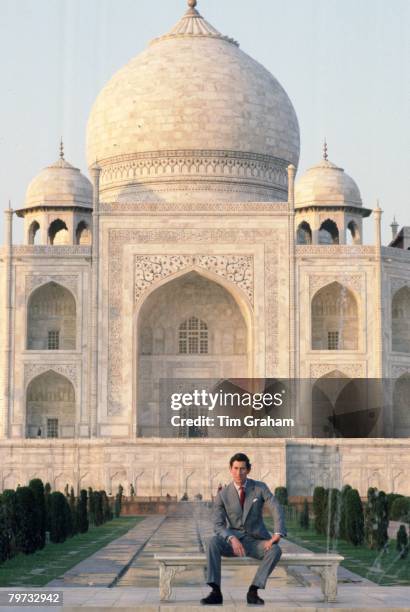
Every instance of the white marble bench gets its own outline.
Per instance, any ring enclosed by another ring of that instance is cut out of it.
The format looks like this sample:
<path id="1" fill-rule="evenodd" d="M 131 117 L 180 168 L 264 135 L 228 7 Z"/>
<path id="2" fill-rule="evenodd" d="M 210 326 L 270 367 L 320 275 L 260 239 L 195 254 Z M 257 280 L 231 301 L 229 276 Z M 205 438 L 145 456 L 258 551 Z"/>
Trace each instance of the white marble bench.
<path id="1" fill-rule="evenodd" d="M 308 567 L 321 577 L 321 588 L 326 602 L 335 602 L 337 595 L 337 569 L 344 557 L 336 554 L 312 553 L 283 553 L 278 565 L 283 567 L 299 565 Z M 159 563 L 159 584 L 161 601 L 166 601 L 171 598 L 172 590 L 172 582 L 176 574 L 180 573 L 193 566 L 199 566 L 206 567 L 206 555 L 202 553 L 170 553 L 168 554 L 155 554 L 154 559 Z M 239 557 L 227 558 L 223 557 L 222 562 L 224 566 L 258 565 L 260 561 L 247 557 Z"/>

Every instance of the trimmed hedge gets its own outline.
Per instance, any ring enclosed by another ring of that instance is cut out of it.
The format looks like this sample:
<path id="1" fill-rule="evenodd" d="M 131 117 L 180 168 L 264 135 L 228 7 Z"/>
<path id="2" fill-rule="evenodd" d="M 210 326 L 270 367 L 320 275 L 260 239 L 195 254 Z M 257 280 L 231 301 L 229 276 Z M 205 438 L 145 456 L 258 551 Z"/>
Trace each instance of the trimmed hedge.
<path id="1" fill-rule="evenodd" d="M 346 524 L 347 509 L 346 505 L 347 497 L 347 493 L 353 488 L 347 484 L 342 489 L 340 495 L 340 508 L 339 531 L 339 537 L 343 539 L 347 539 Z"/>
<path id="2" fill-rule="evenodd" d="M 50 524 L 50 541 L 56 543 L 61 543 L 65 541 L 70 532 L 71 526 L 71 514 L 70 509 L 64 494 L 60 492 L 54 492 L 50 494 L 50 514 L 49 518 Z"/>
<path id="3" fill-rule="evenodd" d="M 36 550 L 38 545 L 39 515 L 36 506 L 36 498 L 31 488 L 25 486 L 23 487 L 18 487 L 15 493 L 15 506 L 16 528 L 16 546 L 19 551 L 25 554 L 31 554 Z"/>
<path id="4" fill-rule="evenodd" d="M 80 492 L 80 496 L 77 500 L 77 509 L 78 525 L 78 529 L 80 533 L 84 533 L 88 531 L 89 525 L 87 510 L 87 491 L 83 489 Z"/>
<path id="5" fill-rule="evenodd" d="M 346 497 L 346 516 L 345 520 L 346 538 L 351 543 L 356 546 L 362 544 L 364 540 L 364 519 L 363 508 L 359 492 L 355 489 L 347 490 Z"/>
<path id="6" fill-rule="evenodd" d="M 410 497 L 399 497 L 394 500 L 391 507 L 390 516 L 391 520 L 402 521 L 406 521 L 404 522 L 410 521 Z"/>
<path id="7" fill-rule="evenodd" d="M 36 548 L 40 549 L 44 548 L 46 539 L 46 523 L 47 519 L 46 512 L 45 492 L 43 483 L 41 479 L 32 479 L 29 483 L 29 487 L 32 491 L 34 496 L 37 515 L 37 525 L 36 544 Z"/>
<path id="8" fill-rule="evenodd" d="M 280 504 L 284 506 L 288 506 L 288 497 L 287 488 L 282 486 L 278 487 L 276 487 L 274 493 L 275 497 Z"/>
<path id="9" fill-rule="evenodd" d="M 308 502 L 306 498 L 304 500 L 303 509 L 300 515 L 299 519 L 299 523 L 302 529 L 309 529 L 309 511 Z"/>
<path id="10" fill-rule="evenodd" d="M 323 487 L 317 486 L 319 487 L 315 487 L 313 495 L 313 503 L 314 521 L 315 531 L 319 534 L 324 534 L 326 531 L 325 507 L 326 505 L 326 492 Z"/>
<path id="11" fill-rule="evenodd" d="M 397 532 L 396 539 L 396 548 L 399 552 L 402 559 L 408 557 L 409 546 L 409 542 L 407 533 L 405 525 L 400 525 L 400 526 Z"/>

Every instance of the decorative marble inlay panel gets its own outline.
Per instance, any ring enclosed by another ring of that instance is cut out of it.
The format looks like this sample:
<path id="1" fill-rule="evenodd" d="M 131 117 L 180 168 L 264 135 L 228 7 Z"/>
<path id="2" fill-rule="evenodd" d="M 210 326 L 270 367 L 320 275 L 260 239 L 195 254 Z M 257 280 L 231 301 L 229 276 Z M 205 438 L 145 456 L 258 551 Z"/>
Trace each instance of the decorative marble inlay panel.
<path id="1" fill-rule="evenodd" d="M 53 362 L 48 364 L 44 363 L 39 364 L 35 363 L 28 363 L 24 364 L 24 376 L 25 388 L 29 382 L 37 376 L 47 371 L 51 370 L 66 377 L 77 389 L 79 377 L 77 364 L 61 364 Z"/>
<path id="2" fill-rule="evenodd" d="M 110 229 L 108 239 L 109 247 L 108 256 L 109 270 L 108 274 L 109 306 L 108 333 L 108 414 L 113 415 L 120 414 L 124 408 L 121 403 L 123 364 L 121 326 L 123 276 L 123 250 L 126 245 L 147 243 L 161 245 L 181 243 L 212 244 L 240 244 L 249 243 L 270 244 L 266 254 L 270 261 L 265 262 L 268 288 L 265 298 L 266 334 L 271 348 L 267 352 L 267 372 L 271 375 L 276 369 L 278 362 L 278 311 L 278 283 L 276 265 L 281 247 L 277 240 L 277 232 L 270 229 L 251 229 L 247 230 L 225 229 L 154 229 L 150 230 L 122 229 Z M 212 261 L 220 270 L 223 262 L 216 256 L 205 256 L 209 266 Z M 186 260 L 178 260 L 178 256 L 174 266 L 185 264 Z M 246 255 L 241 269 L 247 269 Z M 243 281 L 248 282 L 247 272 Z M 145 282 L 141 279 L 141 290 Z M 229 270 L 225 265 L 225 274 Z"/>
<path id="3" fill-rule="evenodd" d="M 309 276 L 310 298 L 320 289 L 334 282 L 336 282 L 360 294 L 363 292 L 365 279 L 364 274 L 354 275 L 345 274 L 341 276 L 336 273 L 333 275 L 313 275 Z"/>
<path id="4" fill-rule="evenodd" d="M 236 284 L 245 294 L 253 305 L 253 257 L 246 255 L 136 255 L 135 260 L 135 302 L 139 301 L 150 285 L 181 270 L 194 267 L 210 271 Z"/>
<path id="5" fill-rule="evenodd" d="M 26 276 L 25 283 L 26 296 L 30 294 L 34 289 L 49 282 L 54 282 L 60 284 L 68 289 L 77 297 L 78 291 L 78 275 L 51 275 L 30 275 Z"/>
<path id="6" fill-rule="evenodd" d="M 337 370 L 344 374 L 350 378 L 364 378 L 366 375 L 366 363 L 346 363 L 340 362 L 338 363 L 328 363 L 310 364 L 310 376 L 312 379 L 316 379 L 326 375 L 335 370 Z"/>

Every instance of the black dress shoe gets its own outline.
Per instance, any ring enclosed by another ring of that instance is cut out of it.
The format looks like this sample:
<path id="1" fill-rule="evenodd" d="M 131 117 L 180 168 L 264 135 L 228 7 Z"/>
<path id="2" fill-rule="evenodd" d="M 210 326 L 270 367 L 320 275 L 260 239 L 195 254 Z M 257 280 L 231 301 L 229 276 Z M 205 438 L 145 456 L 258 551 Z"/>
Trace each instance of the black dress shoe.
<path id="1" fill-rule="evenodd" d="M 212 592 L 206 597 L 200 600 L 201 605 L 219 605 L 223 604 L 223 598 L 222 593 L 218 593 L 214 591 L 210 591 Z"/>
<path id="2" fill-rule="evenodd" d="M 265 603 L 263 599 L 259 597 L 256 591 L 248 591 L 247 596 L 247 603 L 251 605 L 264 605 L 264 603 Z"/>

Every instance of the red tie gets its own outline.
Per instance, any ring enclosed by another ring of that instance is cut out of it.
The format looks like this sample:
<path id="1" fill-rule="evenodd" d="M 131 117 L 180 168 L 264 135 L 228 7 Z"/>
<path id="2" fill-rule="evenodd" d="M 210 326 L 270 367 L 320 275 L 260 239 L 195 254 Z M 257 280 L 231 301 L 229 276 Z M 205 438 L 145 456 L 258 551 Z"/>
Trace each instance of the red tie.
<path id="1" fill-rule="evenodd" d="M 245 495 L 245 489 L 242 485 L 240 488 L 239 497 L 240 503 L 242 508 L 244 507 Z"/>

